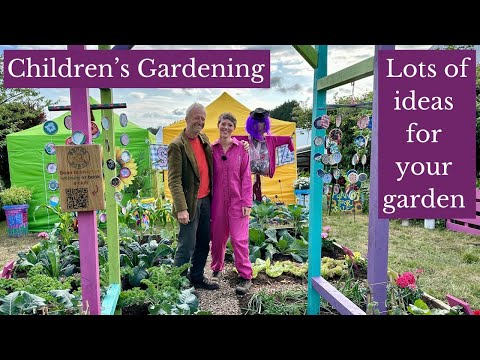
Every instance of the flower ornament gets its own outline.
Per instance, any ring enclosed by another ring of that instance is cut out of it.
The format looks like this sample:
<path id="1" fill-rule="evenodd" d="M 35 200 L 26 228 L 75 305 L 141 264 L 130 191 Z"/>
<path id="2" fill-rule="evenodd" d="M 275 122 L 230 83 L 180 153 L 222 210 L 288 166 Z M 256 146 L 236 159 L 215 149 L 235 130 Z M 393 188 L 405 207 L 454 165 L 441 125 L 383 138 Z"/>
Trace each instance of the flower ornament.
<path id="1" fill-rule="evenodd" d="M 36 236 L 43 239 L 49 239 L 49 234 L 46 232 L 41 232 Z"/>
<path id="2" fill-rule="evenodd" d="M 294 189 L 309 189 L 310 185 L 310 178 L 308 177 L 297 177 L 299 178 L 295 179 L 294 184 L 293 182 Z"/>
<path id="3" fill-rule="evenodd" d="M 137 165 L 133 157 L 129 157 L 128 161 L 124 161 L 122 158 L 122 154 L 126 150 L 116 147 L 116 160 L 119 165 L 120 163 L 120 174 L 118 177 L 120 181 L 119 185 L 116 187 L 117 191 L 120 191 L 132 184 L 135 177 L 138 173 L 137 169 Z"/>

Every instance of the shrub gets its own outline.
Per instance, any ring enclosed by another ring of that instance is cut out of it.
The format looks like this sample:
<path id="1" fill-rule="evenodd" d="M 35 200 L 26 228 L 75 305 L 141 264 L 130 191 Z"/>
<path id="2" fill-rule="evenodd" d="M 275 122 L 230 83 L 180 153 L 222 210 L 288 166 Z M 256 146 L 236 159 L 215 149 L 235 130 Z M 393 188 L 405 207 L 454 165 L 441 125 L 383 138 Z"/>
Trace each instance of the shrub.
<path id="1" fill-rule="evenodd" d="M 15 205 L 26 204 L 31 200 L 32 196 L 32 190 L 24 186 L 13 186 L 0 192 L 0 202 L 4 205 Z"/>

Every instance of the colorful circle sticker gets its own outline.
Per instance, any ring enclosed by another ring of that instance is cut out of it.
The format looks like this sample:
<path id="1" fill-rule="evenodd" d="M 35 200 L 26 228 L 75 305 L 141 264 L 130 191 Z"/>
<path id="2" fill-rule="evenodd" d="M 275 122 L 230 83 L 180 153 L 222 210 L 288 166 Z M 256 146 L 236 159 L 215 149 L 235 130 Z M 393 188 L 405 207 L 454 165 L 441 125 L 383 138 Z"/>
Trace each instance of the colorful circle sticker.
<path id="1" fill-rule="evenodd" d="M 329 157 L 329 164 L 331 165 L 335 165 L 336 163 L 334 157 L 333 159 L 333 154 L 330 154 Z"/>
<path id="2" fill-rule="evenodd" d="M 317 117 L 313 122 L 315 128 L 319 129 L 323 129 L 322 125 L 321 127 L 321 122 L 322 118 L 321 117 Z"/>
<path id="3" fill-rule="evenodd" d="M 53 179 L 49 181 L 48 186 L 49 190 L 54 191 L 58 189 L 59 185 L 58 181 Z"/>
<path id="4" fill-rule="evenodd" d="M 104 130 L 108 130 L 110 125 L 110 121 L 109 121 L 108 117 L 104 116 L 103 118 L 102 116 L 101 123 L 102 127 Z"/>
<path id="5" fill-rule="evenodd" d="M 322 160 L 322 154 L 318 153 L 317 152 L 314 156 L 314 160 L 318 162 L 321 162 Z"/>
<path id="6" fill-rule="evenodd" d="M 59 197 L 55 195 L 54 195 L 49 198 L 49 202 L 50 206 L 54 207 L 58 205 L 59 203 Z"/>
<path id="7" fill-rule="evenodd" d="M 51 174 L 55 173 L 57 170 L 57 165 L 54 163 L 48 163 L 46 167 L 47 172 Z"/>
<path id="8" fill-rule="evenodd" d="M 72 135 L 72 142 L 77 145 L 81 145 L 81 144 L 85 143 L 86 139 L 86 135 L 83 132 L 79 131 L 75 131 Z"/>
<path id="9" fill-rule="evenodd" d="M 314 145 L 317 146 L 322 146 L 324 144 L 324 140 L 322 136 L 316 136 L 314 139 Z"/>
<path id="10" fill-rule="evenodd" d="M 362 165 L 365 165 L 367 161 L 367 157 L 366 154 L 363 154 L 361 158 L 361 161 Z"/>
<path id="11" fill-rule="evenodd" d="M 332 157 L 335 163 L 337 164 L 341 162 L 342 156 L 340 152 L 334 152 L 332 155 Z"/>
<path id="12" fill-rule="evenodd" d="M 65 143 L 67 145 L 72 145 L 73 143 L 71 135 L 70 137 L 66 138 Z"/>
<path id="13" fill-rule="evenodd" d="M 366 173 L 360 173 L 358 176 L 358 181 L 362 182 L 366 181 L 368 177 Z"/>
<path id="14" fill-rule="evenodd" d="M 329 163 L 329 155 L 327 154 L 323 154 L 321 158 L 323 164 L 328 165 Z"/>
<path id="15" fill-rule="evenodd" d="M 341 139 L 343 133 L 342 132 L 339 128 L 333 128 L 329 133 L 329 139 L 337 143 L 338 144 L 340 143 Z"/>
<path id="16" fill-rule="evenodd" d="M 122 134 L 120 137 L 120 143 L 124 146 L 128 145 L 129 141 L 129 136 L 126 134 Z"/>
<path id="17" fill-rule="evenodd" d="M 111 179 L 110 183 L 113 187 L 117 187 L 119 186 L 121 181 L 118 177 L 115 177 Z"/>
<path id="18" fill-rule="evenodd" d="M 351 183 L 356 183 L 358 180 L 358 174 L 353 172 L 348 175 L 348 181 Z"/>
<path id="19" fill-rule="evenodd" d="M 329 183 L 332 181 L 332 175 L 329 173 L 325 173 L 322 178 L 324 183 L 328 184 Z"/>
<path id="20" fill-rule="evenodd" d="M 57 133 L 58 129 L 58 125 L 53 121 L 46 121 L 43 126 L 43 128 L 44 132 L 48 135 L 53 135 Z"/>
<path id="21" fill-rule="evenodd" d="M 101 134 L 99 129 L 95 122 L 91 121 L 91 126 L 92 138 L 94 139 L 99 137 L 100 135 Z"/>
<path id="22" fill-rule="evenodd" d="M 116 164 L 114 160 L 112 159 L 108 159 L 106 162 L 107 168 L 110 170 L 114 170 L 116 168 Z"/>
<path id="23" fill-rule="evenodd" d="M 126 127 L 128 123 L 128 119 L 126 114 L 125 113 L 121 113 L 120 116 L 120 120 L 119 118 L 120 124 L 122 127 Z"/>
<path id="24" fill-rule="evenodd" d="M 121 154 L 121 160 L 126 163 L 127 162 L 129 161 L 131 157 L 130 158 L 130 153 L 127 151 L 123 151 Z"/>
<path id="25" fill-rule="evenodd" d="M 55 144 L 52 142 L 48 143 L 47 143 L 44 148 L 46 153 L 49 155 L 54 155 L 56 152 Z"/>
<path id="26" fill-rule="evenodd" d="M 353 190 L 351 190 L 348 194 L 348 198 L 351 200 L 355 200 L 357 197 L 357 191 Z"/>
<path id="27" fill-rule="evenodd" d="M 123 198 L 123 194 L 119 192 L 115 192 L 114 195 L 114 199 L 117 201 L 121 201 Z M 124 209 L 125 210 L 126 209 L 122 207 L 122 214 Z"/>
<path id="28" fill-rule="evenodd" d="M 322 128 L 327 129 L 330 125 L 330 117 L 327 115 L 325 114 L 321 116 L 320 124 Z"/>
<path id="29" fill-rule="evenodd" d="M 332 142 L 329 147 L 330 153 L 334 153 L 339 151 L 339 146 L 335 143 Z"/>
<path id="30" fill-rule="evenodd" d="M 323 189 L 323 193 L 325 194 L 329 194 L 330 190 L 330 186 L 328 185 L 324 185 Z"/>
<path id="31" fill-rule="evenodd" d="M 99 215 L 99 219 L 101 223 L 105 223 L 107 218 L 107 215 L 104 213 L 103 213 Z"/>
<path id="32" fill-rule="evenodd" d="M 121 167 L 120 173 L 120 177 L 122 178 L 126 178 L 130 176 L 131 172 L 129 168 L 125 167 L 123 167 L 122 169 Z"/>
<path id="33" fill-rule="evenodd" d="M 352 165 L 354 165 L 358 164 L 359 160 L 359 157 L 357 153 L 353 155 L 352 158 Z"/>
<path id="34" fill-rule="evenodd" d="M 69 129 L 67 130 L 72 130 L 72 119 L 71 115 L 66 115 L 68 116 L 65 116 L 64 120 L 64 124 L 65 128 Z"/>
<path id="35" fill-rule="evenodd" d="M 318 171 L 317 169 L 317 174 L 318 176 L 323 178 L 323 177 L 325 173 L 323 169 L 319 169 Z"/>

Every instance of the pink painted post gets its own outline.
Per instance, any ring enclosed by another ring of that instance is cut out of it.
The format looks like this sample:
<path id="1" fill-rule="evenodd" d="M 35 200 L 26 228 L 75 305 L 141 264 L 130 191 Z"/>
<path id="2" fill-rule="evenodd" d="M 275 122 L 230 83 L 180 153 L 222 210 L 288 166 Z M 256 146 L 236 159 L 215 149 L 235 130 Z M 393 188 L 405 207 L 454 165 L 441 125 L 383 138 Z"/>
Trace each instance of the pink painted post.
<path id="1" fill-rule="evenodd" d="M 98 254 L 97 222 L 95 211 L 85 211 L 83 212 L 78 212 L 78 223 L 80 254 L 81 281 L 82 291 L 83 310 L 88 310 L 91 315 L 101 315 L 100 288 Z M 72 125 L 72 131 L 82 131 L 86 136 L 86 144 L 91 144 L 92 140 L 89 98 L 88 88 L 71 88 L 70 90 Z M 87 48 L 83 45 L 68 45 L 68 50 L 84 50 Z"/>

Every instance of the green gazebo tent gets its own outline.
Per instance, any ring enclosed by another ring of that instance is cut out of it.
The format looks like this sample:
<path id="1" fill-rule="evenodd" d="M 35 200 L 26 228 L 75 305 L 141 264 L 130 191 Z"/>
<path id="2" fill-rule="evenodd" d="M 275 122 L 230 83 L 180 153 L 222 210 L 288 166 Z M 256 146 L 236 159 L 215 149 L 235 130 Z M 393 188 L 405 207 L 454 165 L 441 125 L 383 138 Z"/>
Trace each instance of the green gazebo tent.
<path id="1" fill-rule="evenodd" d="M 47 135 L 43 129 L 43 124 L 15 133 L 7 135 L 7 147 L 10 171 L 11 185 L 25 186 L 33 190 L 33 195 L 28 212 L 29 231 L 37 232 L 50 230 L 59 219 L 56 215 L 43 209 L 39 209 L 35 214 L 35 221 L 33 217 L 35 206 L 49 204 L 50 197 L 54 195 L 59 196 L 59 190 L 51 191 L 48 186 L 49 182 L 53 179 L 58 180 L 58 173 L 51 174 L 47 172 L 47 164 L 57 162 L 56 155 L 49 155 L 45 150 L 45 145 L 51 143 L 58 145 L 64 145 L 67 138 L 72 134 L 64 125 L 64 118 L 71 112 L 65 112 L 53 120 L 58 126 L 58 132 L 53 135 Z M 129 120 L 126 127 L 119 126 L 119 115 L 114 112 L 115 132 L 116 146 L 123 150 L 128 150 L 137 164 L 138 176 L 144 175 L 146 169 L 150 175 L 150 143 L 155 144 L 155 136 L 146 129 L 140 127 Z M 101 121 L 101 110 L 93 110 L 95 122 L 102 134 L 94 140 L 95 144 L 104 145 Z M 156 180 L 151 175 L 146 178 L 146 187 L 156 186 Z M 127 134 L 130 142 L 125 146 L 121 145 L 120 138 L 122 134 Z M 90 104 L 99 103 L 90 97 Z M 142 196 L 151 196 L 151 194 L 142 192 Z M 104 186 L 110 186 L 108 178 Z M 122 202 L 131 197 L 125 195 Z"/>

